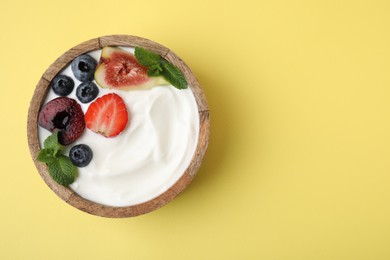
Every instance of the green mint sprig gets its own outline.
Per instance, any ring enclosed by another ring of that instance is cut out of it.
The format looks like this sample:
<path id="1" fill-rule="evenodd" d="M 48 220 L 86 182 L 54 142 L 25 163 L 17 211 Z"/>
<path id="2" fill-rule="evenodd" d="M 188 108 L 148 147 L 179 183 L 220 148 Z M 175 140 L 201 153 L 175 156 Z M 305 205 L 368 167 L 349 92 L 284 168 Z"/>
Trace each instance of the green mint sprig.
<path id="1" fill-rule="evenodd" d="M 177 67 L 170 63 L 159 55 L 148 51 L 140 47 L 135 47 L 135 56 L 138 62 L 142 65 L 148 67 L 148 76 L 155 77 L 162 76 L 170 83 L 175 87 L 179 89 L 185 89 L 189 86 L 183 74 Z"/>
<path id="2" fill-rule="evenodd" d="M 40 150 L 37 156 L 37 160 L 47 164 L 49 173 L 52 178 L 59 184 L 64 186 L 68 186 L 69 184 L 73 183 L 76 177 L 77 173 L 77 169 L 68 157 L 62 154 L 63 147 L 58 141 L 58 132 L 56 131 L 44 140 L 44 149 Z"/>

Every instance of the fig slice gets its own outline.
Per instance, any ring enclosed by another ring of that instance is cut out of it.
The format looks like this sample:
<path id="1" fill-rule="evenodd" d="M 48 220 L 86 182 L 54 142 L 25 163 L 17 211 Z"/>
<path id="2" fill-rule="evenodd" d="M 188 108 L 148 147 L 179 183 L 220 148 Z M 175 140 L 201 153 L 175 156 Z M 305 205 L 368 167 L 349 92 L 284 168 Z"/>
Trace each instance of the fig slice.
<path id="1" fill-rule="evenodd" d="M 132 89 L 150 88 L 151 87 L 170 84 L 161 76 L 153 77 L 148 77 L 148 69 L 137 61 L 133 54 L 117 47 L 106 46 L 102 50 L 100 60 L 95 72 L 94 77 L 97 84 L 103 88 L 127 90 Z"/>

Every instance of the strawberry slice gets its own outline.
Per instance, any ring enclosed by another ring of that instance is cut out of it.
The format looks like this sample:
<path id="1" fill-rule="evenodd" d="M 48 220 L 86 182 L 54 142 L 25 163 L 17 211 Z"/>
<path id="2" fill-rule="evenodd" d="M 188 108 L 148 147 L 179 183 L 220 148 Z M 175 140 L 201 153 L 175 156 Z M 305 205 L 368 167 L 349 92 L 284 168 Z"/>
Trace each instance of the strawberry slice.
<path id="1" fill-rule="evenodd" d="M 125 104 L 120 96 L 114 93 L 109 93 L 97 99 L 92 103 L 90 105 L 85 115 L 85 120 L 87 128 L 106 137 L 112 137 L 116 136 L 122 132 L 125 128 L 127 124 L 128 120 L 128 113 Z"/>

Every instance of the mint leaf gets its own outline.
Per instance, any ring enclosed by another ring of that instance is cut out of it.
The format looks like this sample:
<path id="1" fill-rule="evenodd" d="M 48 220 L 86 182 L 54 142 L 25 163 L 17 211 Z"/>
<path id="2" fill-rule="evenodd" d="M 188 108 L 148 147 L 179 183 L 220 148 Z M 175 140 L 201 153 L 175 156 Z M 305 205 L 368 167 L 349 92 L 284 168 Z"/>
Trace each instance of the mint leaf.
<path id="1" fill-rule="evenodd" d="M 163 70 L 160 65 L 156 64 L 157 65 L 153 65 L 149 67 L 148 68 L 148 76 L 153 77 L 160 76 L 160 75 Z"/>
<path id="2" fill-rule="evenodd" d="M 161 75 L 175 87 L 179 89 L 186 89 L 188 85 L 187 81 L 182 73 L 177 67 L 165 60 L 162 60 L 161 64 L 163 69 L 161 73 Z"/>
<path id="3" fill-rule="evenodd" d="M 170 83 L 175 87 L 179 89 L 187 89 L 188 84 L 184 76 L 180 70 L 175 66 L 164 59 L 159 55 L 148 51 L 140 47 L 135 47 L 135 51 L 134 53 L 137 60 L 140 64 L 148 68 L 148 76 L 152 77 L 156 77 L 161 75 Z"/>
<path id="4" fill-rule="evenodd" d="M 135 51 L 134 53 L 137 60 L 141 65 L 148 67 L 153 65 L 157 65 L 159 64 L 161 60 L 161 56 L 157 54 L 150 52 L 140 47 L 135 47 Z"/>
<path id="5" fill-rule="evenodd" d="M 44 144 L 44 148 L 47 149 L 52 150 L 53 152 L 53 156 L 56 157 L 58 152 L 61 152 L 63 148 L 63 147 L 58 141 L 58 131 L 54 131 L 50 136 L 45 139 Z"/>
<path id="6" fill-rule="evenodd" d="M 50 163 L 56 160 L 56 159 L 53 155 L 53 151 L 49 149 L 43 149 L 39 151 L 37 156 L 37 160 L 44 163 Z"/>
<path id="7" fill-rule="evenodd" d="M 47 164 L 49 173 L 50 175 L 58 184 L 66 186 L 74 182 L 77 172 L 77 168 L 73 164 L 69 158 L 61 153 L 63 148 L 63 147 L 58 141 L 58 132 L 56 131 L 46 138 L 44 142 L 44 149 L 42 149 L 38 152 L 37 159 L 39 161 Z"/>
<path id="8" fill-rule="evenodd" d="M 48 163 L 48 170 L 50 175 L 57 183 L 61 185 L 66 186 L 74 182 L 77 172 L 77 168 L 76 168 L 68 157 L 64 155 L 60 155 L 57 160 L 51 161 L 53 162 Z"/>

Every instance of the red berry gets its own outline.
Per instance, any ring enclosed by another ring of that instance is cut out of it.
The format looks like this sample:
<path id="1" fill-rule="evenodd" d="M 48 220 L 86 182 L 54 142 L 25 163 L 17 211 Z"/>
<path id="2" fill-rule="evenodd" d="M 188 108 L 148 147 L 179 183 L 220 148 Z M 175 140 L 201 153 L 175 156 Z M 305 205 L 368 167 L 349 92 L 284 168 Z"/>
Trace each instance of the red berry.
<path id="1" fill-rule="evenodd" d="M 125 128 L 127 124 L 128 120 L 128 114 L 125 103 L 124 103 L 122 98 L 116 94 L 112 93 L 109 93 L 97 99 L 92 103 L 90 105 L 85 115 L 85 120 L 87 128 L 106 137 L 112 137 L 116 136 L 122 132 Z"/>
<path id="2" fill-rule="evenodd" d="M 40 112 L 38 121 L 40 126 L 52 132 L 56 131 L 60 132 L 58 134 L 59 143 L 66 145 L 72 143 L 77 139 L 78 139 L 83 132 L 85 128 L 84 114 L 80 106 L 76 100 L 66 97 L 59 97 L 50 101 L 44 105 Z"/>

